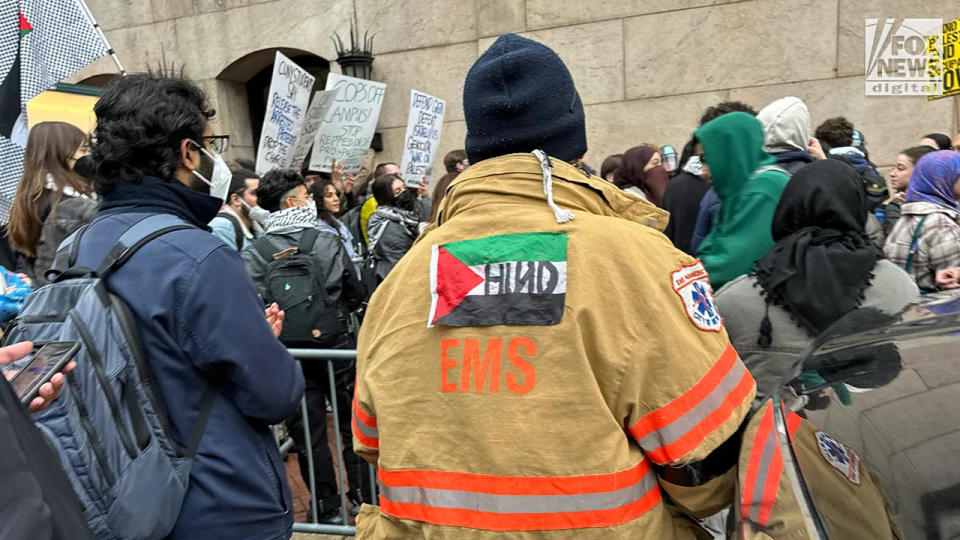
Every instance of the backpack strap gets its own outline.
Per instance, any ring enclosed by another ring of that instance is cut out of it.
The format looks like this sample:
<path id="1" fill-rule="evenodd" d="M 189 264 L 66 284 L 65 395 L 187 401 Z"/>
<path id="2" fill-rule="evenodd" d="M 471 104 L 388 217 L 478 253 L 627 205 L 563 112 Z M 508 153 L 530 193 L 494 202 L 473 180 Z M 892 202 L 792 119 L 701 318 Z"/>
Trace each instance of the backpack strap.
<path id="1" fill-rule="evenodd" d="M 173 231 L 198 228 L 171 214 L 154 214 L 145 218 L 128 228 L 119 238 L 103 259 L 95 272 L 102 279 L 125 264 L 139 249 L 154 239 L 158 237 Z"/>
<path id="2" fill-rule="evenodd" d="M 235 242 L 238 250 L 243 250 L 243 245 L 244 235 L 239 218 L 228 212 L 219 212 L 216 216 L 226 219 L 231 222 L 235 232 Z"/>
<path id="3" fill-rule="evenodd" d="M 273 255 L 278 252 L 276 248 L 268 239 L 267 235 L 263 235 L 252 243 L 254 248 L 268 265 L 273 259 Z"/>
<path id="4" fill-rule="evenodd" d="M 217 395 L 217 391 L 212 385 L 208 385 L 204 395 L 198 416 L 184 449 L 184 457 L 190 459 L 194 458 L 200 443 L 212 411 L 214 402 Z"/>
<path id="5" fill-rule="evenodd" d="M 780 172 L 788 176 L 788 177 L 792 177 L 792 173 L 786 169 L 782 167 L 775 165 L 767 165 L 759 168 L 754 171 L 751 177 L 755 177 L 760 175 L 766 172 L 773 171 Z"/>
<path id="6" fill-rule="evenodd" d="M 919 242 L 923 226 L 930 214 L 926 214 L 920 221 L 913 232 L 909 252 L 905 266 L 905 270 L 908 274 L 912 274 L 912 271 L 915 259 L 920 247 Z"/>
<path id="7" fill-rule="evenodd" d="M 313 251 L 314 246 L 320 232 L 316 227 L 311 227 L 304 230 L 298 245 L 298 253 L 306 255 L 310 255 Z"/>
<path id="8" fill-rule="evenodd" d="M 88 224 L 81 227 L 62 241 L 57 250 L 51 267 L 45 275 L 50 282 L 54 281 L 56 277 L 75 265 L 78 254 L 80 239 L 89 226 Z"/>

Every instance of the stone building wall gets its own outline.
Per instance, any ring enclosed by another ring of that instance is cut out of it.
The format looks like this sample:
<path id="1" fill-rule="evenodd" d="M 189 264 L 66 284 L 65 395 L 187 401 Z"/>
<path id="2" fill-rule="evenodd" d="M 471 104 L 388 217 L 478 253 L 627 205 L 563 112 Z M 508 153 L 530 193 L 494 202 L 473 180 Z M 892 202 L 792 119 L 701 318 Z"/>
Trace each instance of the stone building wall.
<path id="1" fill-rule="evenodd" d="M 960 105 L 955 98 L 927 102 L 923 97 L 868 97 L 864 95 L 864 19 L 868 17 L 960 18 L 960 8 L 950 2 L 920 3 L 903 0 L 620 0 L 124 0 L 86 0 L 128 71 L 142 71 L 161 62 L 183 64 L 186 75 L 205 88 L 219 114 L 217 131 L 232 135 L 231 157 L 252 157 L 254 149 L 243 81 L 224 80 L 224 71 L 237 61 L 264 49 L 287 48 L 312 53 L 330 61 L 332 71 L 339 72 L 330 36 L 335 30 L 344 35 L 355 12 L 361 31 L 375 32 L 373 78 L 388 85 L 379 125 L 386 148 L 377 158 L 400 161 L 410 89 L 415 88 L 448 100 L 448 108 L 439 155 L 463 145 L 462 85 L 472 61 L 501 33 L 516 32 L 545 43 L 558 52 L 572 72 L 586 109 L 589 150 L 586 161 L 598 169 L 603 157 L 643 142 L 683 146 L 705 107 L 727 99 L 743 100 L 758 109 L 776 98 L 796 94 L 808 103 L 815 127 L 823 118 L 846 115 L 866 136 L 871 156 L 881 166 L 892 163 L 897 151 L 911 145 L 928 132 L 956 133 L 960 128 Z M 73 83 L 116 70 L 109 59 L 102 59 L 77 74 Z"/>

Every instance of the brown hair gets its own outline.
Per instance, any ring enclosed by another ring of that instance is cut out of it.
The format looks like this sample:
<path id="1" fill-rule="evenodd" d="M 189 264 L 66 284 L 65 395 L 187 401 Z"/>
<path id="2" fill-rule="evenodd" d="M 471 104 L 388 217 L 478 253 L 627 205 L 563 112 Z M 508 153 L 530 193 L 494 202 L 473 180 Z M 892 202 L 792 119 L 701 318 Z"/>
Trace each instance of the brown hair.
<path id="1" fill-rule="evenodd" d="M 87 137 L 79 128 L 65 122 L 43 122 L 34 126 L 29 133 L 25 154 L 22 176 L 16 192 L 7 229 L 11 247 L 29 257 L 35 257 L 39 242 L 43 216 L 41 216 L 41 198 L 46 190 L 48 174 L 52 178 L 56 186 L 49 203 L 50 215 L 54 213 L 65 187 L 70 187 L 82 194 L 92 194 L 91 182 L 73 171 L 69 161 L 80 147 L 86 143 Z"/>
<path id="2" fill-rule="evenodd" d="M 448 189 L 453 180 L 459 175 L 459 172 L 454 171 L 446 174 L 438 180 L 433 190 L 431 200 L 431 211 L 430 222 L 435 222 L 438 216 L 440 205 L 445 196 Z"/>
<path id="3" fill-rule="evenodd" d="M 457 165 L 467 159 L 468 157 L 464 149 L 449 151 L 444 158 L 444 165 L 447 173 L 453 173 L 457 172 Z"/>

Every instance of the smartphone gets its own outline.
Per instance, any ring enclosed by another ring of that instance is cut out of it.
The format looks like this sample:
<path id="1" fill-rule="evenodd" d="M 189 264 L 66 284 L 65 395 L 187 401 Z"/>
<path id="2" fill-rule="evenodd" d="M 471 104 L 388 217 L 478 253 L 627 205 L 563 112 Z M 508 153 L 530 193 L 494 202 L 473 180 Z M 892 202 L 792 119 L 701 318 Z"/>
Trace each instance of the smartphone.
<path id="1" fill-rule="evenodd" d="M 50 342 L 45 344 L 37 350 L 29 361 L 10 381 L 11 385 L 23 404 L 27 406 L 38 394 L 40 387 L 49 381 L 56 373 L 61 371 L 79 350 L 79 343 L 74 341 L 66 341 L 64 342 Z"/>

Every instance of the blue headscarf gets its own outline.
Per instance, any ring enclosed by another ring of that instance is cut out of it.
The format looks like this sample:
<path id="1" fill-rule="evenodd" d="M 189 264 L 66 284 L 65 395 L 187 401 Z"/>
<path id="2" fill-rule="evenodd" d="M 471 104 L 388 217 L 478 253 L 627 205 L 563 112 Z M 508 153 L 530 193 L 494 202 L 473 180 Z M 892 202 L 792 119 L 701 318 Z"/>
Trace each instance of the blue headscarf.
<path id="1" fill-rule="evenodd" d="M 954 186 L 960 177 L 960 153 L 953 151 L 946 150 L 929 153 L 918 160 L 912 173 L 906 196 L 906 202 L 930 202 L 960 212 L 960 206 L 954 194 Z"/>

